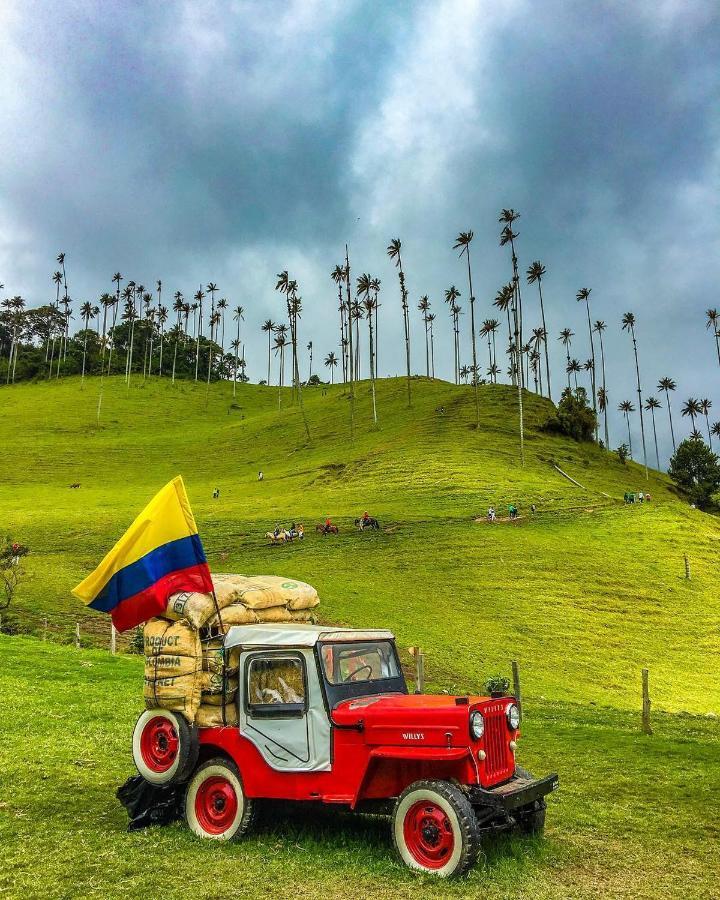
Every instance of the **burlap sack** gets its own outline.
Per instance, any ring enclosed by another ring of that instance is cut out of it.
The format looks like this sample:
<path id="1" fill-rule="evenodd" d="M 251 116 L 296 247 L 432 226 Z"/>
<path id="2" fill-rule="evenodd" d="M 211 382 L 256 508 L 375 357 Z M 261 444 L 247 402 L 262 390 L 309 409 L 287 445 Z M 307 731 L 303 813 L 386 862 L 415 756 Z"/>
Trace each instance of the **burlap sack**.
<path id="1" fill-rule="evenodd" d="M 239 592 L 238 598 L 248 608 L 256 610 L 280 606 L 285 606 L 292 609 L 304 609 L 316 607 L 320 603 L 316 590 L 311 586 L 303 582 L 278 576 L 248 576 L 229 574 L 218 575 L 218 580 L 235 587 Z"/>
<path id="2" fill-rule="evenodd" d="M 227 576 L 212 576 L 218 605 L 222 609 L 237 601 L 241 600 L 242 590 L 242 586 L 226 580 Z"/>
<path id="3" fill-rule="evenodd" d="M 223 680 L 222 675 L 208 672 L 202 672 L 201 679 L 202 692 L 222 695 L 223 687 Z M 227 679 L 227 693 L 236 691 L 238 687 L 238 677 L 232 677 Z"/>
<path id="4" fill-rule="evenodd" d="M 195 629 L 202 628 L 216 611 L 215 601 L 211 594 L 185 591 L 171 595 L 162 616 L 175 622 L 186 618 Z"/>
<path id="5" fill-rule="evenodd" d="M 159 708 L 180 712 L 192 723 L 200 704 L 201 684 L 199 671 L 188 674 L 162 677 L 145 677 L 144 689 L 143 693 L 146 709 Z"/>
<path id="6" fill-rule="evenodd" d="M 202 668 L 204 672 L 225 673 L 229 675 L 234 674 L 237 670 L 239 662 L 239 656 L 240 648 L 236 647 L 232 648 L 226 653 L 223 648 L 223 641 L 217 637 L 202 643 Z"/>
<path id="7" fill-rule="evenodd" d="M 199 708 L 195 717 L 195 722 L 196 726 L 201 728 L 212 727 L 222 727 L 224 723 L 223 720 L 223 708 L 218 706 L 202 704 Z M 238 723 L 238 715 L 237 706 L 234 704 L 225 707 L 225 725 L 237 727 Z"/>
<path id="8" fill-rule="evenodd" d="M 223 609 L 219 618 L 216 614 L 208 623 L 209 627 L 215 627 L 219 626 L 221 621 L 224 627 L 234 625 L 255 624 L 258 620 L 257 616 L 254 610 L 247 609 L 242 603 L 235 603 Z"/>
<path id="9" fill-rule="evenodd" d="M 201 705 L 222 706 L 223 702 L 223 695 L 221 694 L 201 693 Z M 225 702 L 229 705 L 234 705 L 236 701 L 237 691 L 226 693 Z"/>
<path id="10" fill-rule="evenodd" d="M 145 661 L 144 696 L 146 708 L 161 708 L 181 712 L 192 723 L 200 702 L 202 666 L 201 646 L 198 632 L 185 620 L 173 623 L 157 617 L 146 623 L 144 630 Z"/>
<path id="11" fill-rule="evenodd" d="M 197 631 L 186 621 L 173 623 L 161 618 L 153 618 L 144 625 L 144 644 L 145 656 L 170 655 L 200 657 L 201 653 L 200 640 Z"/>
<path id="12" fill-rule="evenodd" d="M 255 610 L 258 623 L 272 623 L 289 622 L 293 620 L 292 613 L 284 606 L 278 606 L 274 607 Z"/>

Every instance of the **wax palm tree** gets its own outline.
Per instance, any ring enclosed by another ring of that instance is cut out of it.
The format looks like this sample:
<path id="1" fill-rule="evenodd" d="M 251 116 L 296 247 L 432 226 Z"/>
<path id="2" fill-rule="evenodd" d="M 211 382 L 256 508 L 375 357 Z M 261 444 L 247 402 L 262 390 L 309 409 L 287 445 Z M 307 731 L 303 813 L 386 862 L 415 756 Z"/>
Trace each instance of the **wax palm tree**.
<path id="1" fill-rule="evenodd" d="M 645 410 L 651 412 L 653 432 L 656 455 L 657 468 L 660 469 L 659 454 L 656 429 L 655 410 L 661 408 L 660 402 L 654 397 L 650 396 L 645 400 Z"/>
<path id="2" fill-rule="evenodd" d="M 582 371 L 582 367 L 580 363 L 577 359 L 573 359 L 568 361 L 567 368 L 568 376 L 573 373 L 574 377 L 575 388 L 576 396 L 578 389 L 577 374 Z"/>
<path id="3" fill-rule="evenodd" d="M 421 313 L 424 324 L 426 356 L 426 375 L 429 379 L 430 373 L 429 337 L 428 328 L 427 317 L 430 307 L 430 302 L 427 295 L 423 295 L 418 304 L 418 309 Z"/>
<path id="4" fill-rule="evenodd" d="M 338 363 L 337 357 L 334 352 L 331 352 L 326 355 L 324 362 L 324 365 L 330 369 L 331 379 L 331 384 L 334 384 L 334 370 Z"/>
<path id="5" fill-rule="evenodd" d="M 646 479 L 649 478 L 646 449 L 643 415 L 641 386 L 640 379 L 636 337 L 635 336 L 635 326 L 636 322 L 633 312 L 627 312 L 622 319 L 622 326 L 623 330 L 628 330 L 632 338 L 634 353 L 637 382 L 637 388 L 639 411 L 641 427 L 641 435 Z"/>
<path id="6" fill-rule="evenodd" d="M 176 314 L 176 332 L 175 336 L 173 360 L 172 377 L 172 384 L 174 384 L 175 380 L 177 356 L 177 352 L 180 335 L 181 325 L 181 318 L 185 312 L 185 305 L 183 295 L 178 289 L 174 296 L 173 310 Z"/>
<path id="7" fill-rule="evenodd" d="M 484 320 L 479 329 L 479 336 L 486 339 L 488 348 L 488 365 L 493 365 L 492 346 L 490 319 Z"/>
<path id="8" fill-rule="evenodd" d="M 576 295 L 576 301 L 585 303 L 588 323 L 591 352 L 592 366 L 590 370 L 591 374 L 591 388 L 593 404 L 593 409 L 596 415 L 596 420 L 595 431 L 597 440 L 597 410 L 596 393 L 595 370 L 595 356 L 593 336 L 593 329 L 591 319 L 589 297 L 592 289 L 586 288 L 581 288 Z"/>
<path id="9" fill-rule="evenodd" d="M 434 355 L 434 322 L 436 318 L 436 314 L 432 313 L 428 313 L 425 318 L 425 322 L 429 329 L 430 341 L 431 374 L 431 378 L 435 380 Z"/>
<path id="10" fill-rule="evenodd" d="M 470 369 L 467 365 L 463 365 L 459 371 L 459 377 L 464 381 L 462 382 L 467 383 L 467 379 L 470 373 Z"/>
<path id="11" fill-rule="evenodd" d="M 531 342 L 534 348 L 534 352 L 540 354 L 541 348 L 545 345 L 545 353 L 547 353 L 547 333 L 543 327 L 537 327 L 532 330 Z M 538 378 L 540 390 L 540 395 L 544 397 L 542 375 L 542 367 L 538 365 Z M 546 375 L 547 373 L 547 366 L 546 368 Z"/>
<path id="12" fill-rule="evenodd" d="M 368 274 L 362 274 L 357 280 L 357 290 L 358 296 L 363 297 L 362 304 L 367 314 L 367 318 L 369 329 L 369 342 L 371 393 L 372 397 L 373 419 L 374 424 L 377 424 L 377 416 L 375 382 L 374 355 L 374 339 L 373 316 L 375 309 L 376 301 L 372 285 L 372 277 Z"/>
<path id="13" fill-rule="evenodd" d="M 712 403 L 710 399 L 701 399 L 699 402 L 701 412 L 705 418 L 708 435 L 710 449 L 712 449 L 712 440 L 709 419 L 709 413 Z"/>
<path id="14" fill-rule="evenodd" d="M 67 354 L 68 327 L 69 323 L 68 308 L 69 302 L 65 263 L 66 253 L 60 252 L 56 258 L 57 263 L 61 266 L 63 279 L 63 286 L 64 294 L 63 303 L 65 306 L 65 329 L 64 336 L 61 337 L 61 349 L 63 359 L 65 359 Z M 59 356 L 58 361 L 58 378 L 60 369 L 59 364 Z"/>
<path id="15" fill-rule="evenodd" d="M 460 308 L 455 301 L 462 295 L 453 284 L 450 288 L 445 291 L 445 302 L 449 304 L 453 325 L 454 355 L 454 369 L 455 383 L 458 384 L 460 379 L 459 368 L 459 340 L 458 317 Z"/>
<path id="16" fill-rule="evenodd" d="M 720 422 L 715 422 L 712 427 L 711 430 L 712 434 L 719 438 L 720 438 Z"/>
<path id="17" fill-rule="evenodd" d="M 81 305 L 80 311 L 84 326 L 83 354 L 81 380 L 81 390 L 84 386 L 84 382 L 86 366 L 87 338 L 87 334 L 89 327 L 89 322 L 99 311 L 98 307 L 94 307 L 88 300 Z"/>
<path id="18" fill-rule="evenodd" d="M 506 313 L 508 332 L 508 346 L 513 345 L 512 326 L 511 328 L 510 312 L 513 300 L 514 291 L 512 281 L 499 289 L 492 304 L 501 311 Z"/>
<path id="19" fill-rule="evenodd" d="M 630 425 L 630 421 L 629 417 L 631 413 L 635 411 L 635 409 L 631 401 L 625 400 L 620 403 L 618 408 L 623 414 L 626 420 L 628 435 L 628 445 L 631 459 L 633 458 Z"/>
<path id="20" fill-rule="evenodd" d="M 266 319 L 260 329 L 268 335 L 268 372 L 267 381 L 268 387 L 271 383 L 271 352 L 272 348 L 271 344 L 273 333 L 275 332 L 276 324 L 270 319 Z"/>
<path id="21" fill-rule="evenodd" d="M 351 320 L 354 324 L 355 329 L 354 346 L 355 359 L 354 364 L 354 372 L 356 380 L 360 381 L 361 375 L 360 336 L 360 322 L 364 317 L 363 308 L 356 298 L 351 305 Z"/>
<path id="22" fill-rule="evenodd" d="M 345 313 L 346 309 L 343 297 L 343 287 L 345 279 L 344 266 L 337 264 L 331 273 L 331 278 L 337 283 L 340 318 L 340 344 L 342 355 L 342 365 L 343 381 L 346 381 L 348 376 L 347 356 L 346 351 L 347 343 L 345 325 Z"/>
<path id="23" fill-rule="evenodd" d="M 199 362 L 199 351 L 200 337 L 202 332 L 203 320 L 203 309 L 202 302 L 206 295 L 203 291 L 201 286 L 194 296 L 194 299 L 197 305 L 196 307 L 198 311 L 198 320 L 196 339 L 195 381 L 197 382 L 198 378 Z"/>
<path id="24" fill-rule="evenodd" d="M 665 393 L 670 425 L 671 435 L 673 447 L 673 453 L 675 452 L 676 448 L 673 425 L 671 407 L 669 397 L 669 393 L 676 390 L 676 383 L 671 377 L 663 377 L 658 383 L 657 389 Z"/>
<path id="25" fill-rule="evenodd" d="M 312 375 L 313 350 L 313 344 L 312 340 L 308 342 L 306 349 L 307 349 L 309 353 L 309 369 L 308 382 Z"/>
<path id="26" fill-rule="evenodd" d="M 692 428 L 693 432 L 697 431 L 695 421 L 695 417 L 702 413 L 701 406 L 698 400 L 691 397 L 686 402 L 682 408 L 681 413 L 683 417 L 688 416 L 690 417 L 692 424 Z"/>
<path id="27" fill-rule="evenodd" d="M 542 291 L 542 280 L 546 271 L 545 267 L 539 260 L 535 260 L 528 268 L 526 273 L 528 284 L 537 283 L 538 287 L 540 303 L 542 327 L 547 336 L 547 332 Z M 546 381 L 548 392 L 548 398 L 552 400 L 548 347 L 546 339 L 544 342 L 544 349 L 546 376 Z"/>
<path id="28" fill-rule="evenodd" d="M 597 320 L 593 328 L 594 332 L 598 334 L 600 343 L 601 361 L 602 389 L 607 397 L 606 382 L 606 373 L 604 349 L 603 333 L 606 328 L 606 324 L 601 320 Z M 605 446 L 609 450 L 609 440 L 607 410 L 607 402 L 604 407 L 602 405 L 600 408 L 604 415 L 604 424 Z"/>
<path id="29" fill-rule="evenodd" d="M 159 366 L 159 376 L 162 377 L 163 357 L 164 344 L 165 324 L 167 321 L 169 311 L 167 307 L 159 304 L 156 312 L 158 323 L 160 330 L 160 343 Z"/>
<path id="30" fill-rule="evenodd" d="M 371 280 L 371 287 L 373 291 L 375 300 L 374 313 L 375 324 L 374 333 L 375 337 L 374 346 L 374 369 L 376 379 L 378 376 L 378 359 L 379 337 L 378 323 L 379 297 L 379 292 L 381 285 L 381 280 L 376 277 Z M 432 338 L 431 340 L 431 350 L 432 348 Z"/>
<path id="31" fill-rule="evenodd" d="M 410 338 L 410 325 L 409 314 L 408 293 L 406 288 L 404 272 L 402 264 L 401 251 L 402 246 L 400 239 L 392 239 L 386 250 L 388 256 L 394 261 L 397 268 L 401 292 L 401 299 L 403 314 L 406 356 L 408 407 L 412 403 L 411 392 Z"/>
<path id="32" fill-rule="evenodd" d="M 715 339 L 717 356 L 720 364 L 720 333 L 718 332 L 719 316 L 718 312 L 715 308 L 706 310 L 706 315 L 707 319 L 706 328 L 712 328 L 713 334 Z"/>
<path id="33" fill-rule="evenodd" d="M 610 449 L 607 416 L 607 412 L 609 401 L 608 394 L 606 388 L 603 386 L 598 389 L 598 406 L 601 413 L 603 414 L 605 427 L 604 429 L 605 437 L 605 448 L 609 450 Z"/>
<path id="34" fill-rule="evenodd" d="M 237 375 L 239 364 L 239 351 L 241 344 L 238 338 L 236 338 L 231 341 L 230 347 L 234 352 L 233 382 L 233 397 L 236 398 L 236 391 Z"/>
<path id="35" fill-rule="evenodd" d="M 236 336 L 232 344 L 235 354 L 235 365 L 233 383 L 233 397 L 236 398 L 237 367 L 238 369 L 238 354 L 240 346 L 240 323 L 244 318 L 244 308 L 239 304 L 233 312 L 233 319 L 237 324 Z M 270 331 L 274 325 L 271 321 L 267 330 Z M 269 370 L 268 372 L 268 385 L 269 383 Z M 262 330 L 266 330 L 264 324 Z"/>
<path id="36" fill-rule="evenodd" d="M 518 409 L 519 418 L 520 448 L 521 463 L 524 467 L 525 460 L 524 453 L 524 422 L 522 390 L 523 386 L 523 361 L 522 354 L 524 346 L 523 335 L 523 313 L 518 262 L 513 240 L 519 236 L 512 229 L 512 225 L 521 216 L 512 209 L 503 209 L 498 220 L 504 227 L 501 233 L 500 242 L 501 247 L 509 244 L 511 248 L 513 299 L 512 307 L 514 328 L 514 344 L 517 367 Z"/>
<path id="37" fill-rule="evenodd" d="M 570 356 L 570 350 L 572 343 L 572 338 L 574 335 L 570 328 L 564 328 L 560 333 L 559 339 L 562 343 L 566 350 L 566 371 L 568 374 L 568 388 L 570 388 L 570 371 L 571 373 L 570 364 L 571 361 Z"/>
<path id="38" fill-rule="evenodd" d="M 16 367 L 19 349 L 19 336 L 22 320 L 22 312 L 25 306 L 25 300 L 19 295 L 3 302 L 3 306 L 5 306 L 11 314 L 12 327 L 11 342 L 6 383 L 10 382 L 12 369 L 12 381 L 14 384 L 15 379 Z"/>
<path id="39" fill-rule="evenodd" d="M 111 329 L 111 334 L 107 372 L 110 374 L 115 335 L 114 330 L 116 326 L 117 316 L 120 308 L 121 292 L 121 284 L 123 280 L 123 276 L 119 271 L 113 274 L 112 280 L 116 285 L 115 300 L 113 306 L 113 313 Z M 98 411 L 98 422 L 99 420 L 99 409 Z"/>
<path id="40" fill-rule="evenodd" d="M 474 236 L 473 231 L 460 232 L 456 238 L 452 249 L 460 250 L 459 257 L 466 256 L 469 288 L 469 298 L 471 326 L 472 362 L 474 373 L 478 371 L 476 344 L 475 319 L 474 315 L 475 299 L 473 291 L 470 255 L 470 246 Z M 480 421 L 480 415 L 478 385 L 478 378 L 474 376 L 473 381 L 476 418 L 475 427 L 479 429 Z"/>
<path id="41" fill-rule="evenodd" d="M 493 383 L 497 383 L 497 376 L 501 371 L 497 364 L 494 363 L 488 368 L 486 373 Z"/>
<path id="42" fill-rule="evenodd" d="M 217 304 L 217 310 L 220 314 L 221 339 L 220 342 L 221 349 L 224 355 L 224 341 L 225 319 L 225 311 L 228 307 L 228 300 L 222 297 Z"/>

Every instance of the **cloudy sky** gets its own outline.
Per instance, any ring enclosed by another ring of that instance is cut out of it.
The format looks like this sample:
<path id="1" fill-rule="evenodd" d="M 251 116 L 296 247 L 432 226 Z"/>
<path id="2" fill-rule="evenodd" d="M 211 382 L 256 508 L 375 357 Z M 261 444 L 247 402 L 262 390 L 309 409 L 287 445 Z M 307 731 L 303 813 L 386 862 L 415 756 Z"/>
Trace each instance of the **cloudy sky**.
<path id="1" fill-rule="evenodd" d="M 451 327 L 442 293 L 454 282 L 467 302 L 465 271 L 451 245 L 458 230 L 473 229 L 474 284 L 480 320 L 496 314 L 490 302 L 509 274 L 509 254 L 498 246 L 498 211 L 508 205 L 520 211 L 518 250 L 523 269 L 535 258 L 546 264 L 545 300 L 558 388 L 565 377 L 558 331 L 567 325 L 577 333 L 572 353 L 583 361 L 590 355 L 583 307 L 574 300 L 578 287 L 591 287 L 592 316 L 607 321 L 608 389 L 613 407 L 626 398 L 635 400 L 630 338 L 618 328 L 622 312 L 635 312 L 644 392 L 654 393 L 658 377 L 670 374 L 677 382 L 676 406 L 690 395 L 710 398 L 720 419 L 719 368 L 703 311 L 720 303 L 720 8 L 715 0 L 542 0 L 436 0 L 432 2 L 137 0 L 2 0 L 0 12 L 0 282 L 33 305 L 48 301 L 57 252 L 66 252 L 70 294 L 82 302 L 110 289 L 114 271 L 151 286 L 161 277 L 166 298 L 214 280 L 231 305 L 244 305 L 246 353 L 252 378 L 263 378 L 265 354 L 259 323 L 282 316 L 282 300 L 274 293 L 275 273 L 287 268 L 298 281 L 304 301 L 301 341 L 314 340 L 316 360 L 338 347 L 336 295 L 329 273 L 349 242 L 352 268 L 381 277 L 380 375 L 400 369 L 401 315 L 396 273 L 384 251 L 390 238 L 401 237 L 411 301 L 427 293 L 436 313 L 437 374 L 452 378 Z M 418 372 L 425 367 L 421 313 L 413 309 L 413 364 Z M 537 325 L 536 294 L 527 288 L 525 317 Z M 464 316 L 463 362 L 469 362 L 469 316 Z M 614 416 L 610 442 L 620 443 L 623 424 Z M 661 416 L 661 450 L 669 445 Z"/>

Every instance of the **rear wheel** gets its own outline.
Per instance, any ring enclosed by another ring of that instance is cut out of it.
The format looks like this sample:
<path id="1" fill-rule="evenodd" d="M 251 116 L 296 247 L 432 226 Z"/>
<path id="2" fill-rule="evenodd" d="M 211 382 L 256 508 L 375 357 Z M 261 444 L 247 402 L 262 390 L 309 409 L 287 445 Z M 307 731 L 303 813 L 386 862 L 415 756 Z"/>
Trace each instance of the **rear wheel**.
<path id="1" fill-rule="evenodd" d="M 479 849 L 479 836 L 475 814 L 467 797 L 456 785 L 442 781 L 419 781 L 409 786 L 400 796 L 394 810 L 392 826 L 394 843 L 402 861 L 411 868 L 443 877 L 458 877 L 466 873 L 476 860 Z"/>
<path id="2" fill-rule="evenodd" d="M 244 835 L 252 825 L 255 811 L 253 801 L 245 796 L 238 769 L 230 760 L 222 758 L 213 758 L 200 766 L 189 782 L 186 795 L 185 812 L 187 822 L 191 830 L 200 837 L 224 841 L 238 839 Z"/>
<path id="3" fill-rule="evenodd" d="M 138 771 L 146 781 L 158 785 L 186 781 L 192 771 L 198 758 L 199 746 L 196 729 L 192 727 L 182 715 L 168 710 L 152 709 L 142 713 L 136 723 L 133 734 L 133 758 Z"/>

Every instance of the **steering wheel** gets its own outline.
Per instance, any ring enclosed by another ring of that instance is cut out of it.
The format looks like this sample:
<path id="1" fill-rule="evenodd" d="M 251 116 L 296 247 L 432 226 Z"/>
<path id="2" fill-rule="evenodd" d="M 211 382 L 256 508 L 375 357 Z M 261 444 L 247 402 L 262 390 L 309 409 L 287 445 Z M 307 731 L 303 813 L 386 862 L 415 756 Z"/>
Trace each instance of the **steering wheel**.
<path id="1" fill-rule="evenodd" d="M 372 666 L 369 664 L 365 664 L 352 672 L 343 680 L 343 684 L 344 683 L 355 680 L 358 673 L 368 669 L 368 678 L 363 680 L 368 680 L 370 675 L 372 675 Z"/>

